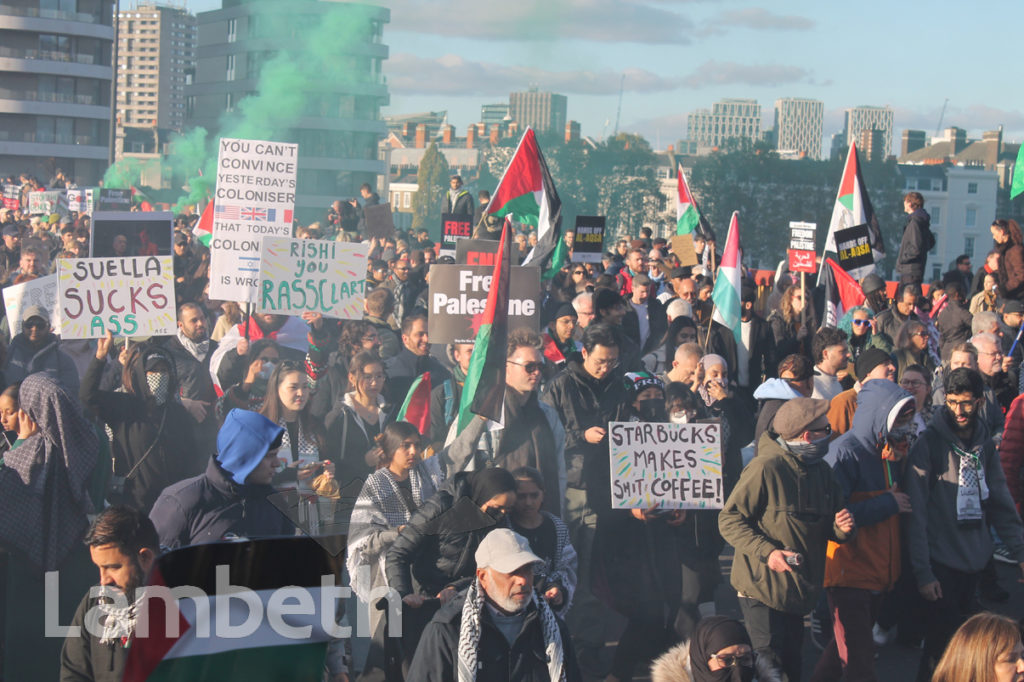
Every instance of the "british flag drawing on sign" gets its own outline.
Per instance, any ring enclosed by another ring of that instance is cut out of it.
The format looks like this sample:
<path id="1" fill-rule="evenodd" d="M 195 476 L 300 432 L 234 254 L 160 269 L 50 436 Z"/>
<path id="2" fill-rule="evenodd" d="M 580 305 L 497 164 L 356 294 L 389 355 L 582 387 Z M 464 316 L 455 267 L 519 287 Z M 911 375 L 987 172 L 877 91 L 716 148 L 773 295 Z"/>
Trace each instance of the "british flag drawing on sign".
<path id="1" fill-rule="evenodd" d="M 220 219 L 229 220 L 239 220 L 240 215 L 238 206 L 226 205 L 215 203 L 215 217 Z"/>
<path id="2" fill-rule="evenodd" d="M 241 220 L 264 222 L 268 221 L 268 210 L 266 209 L 251 207 L 243 208 L 240 215 Z"/>

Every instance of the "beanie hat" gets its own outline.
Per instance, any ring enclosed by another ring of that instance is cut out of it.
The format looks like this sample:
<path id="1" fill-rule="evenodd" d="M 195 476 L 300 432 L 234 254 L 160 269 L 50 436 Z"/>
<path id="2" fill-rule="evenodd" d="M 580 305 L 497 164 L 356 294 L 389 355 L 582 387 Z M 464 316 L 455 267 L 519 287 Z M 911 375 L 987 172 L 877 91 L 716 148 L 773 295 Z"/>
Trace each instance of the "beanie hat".
<path id="1" fill-rule="evenodd" d="M 892 360 L 888 353 L 878 348 L 869 348 L 861 353 L 857 359 L 854 368 L 857 379 L 861 381 L 874 369 L 878 366 L 887 363 L 891 363 Z"/>
<path id="2" fill-rule="evenodd" d="M 640 372 L 629 372 L 625 374 L 624 380 L 625 386 L 631 397 L 634 397 L 647 388 L 652 387 L 658 388 L 664 391 L 664 382 L 650 373 L 645 371 Z"/>
<path id="3" fill-rule="evenodd" d="M 217 436 L 218 453 L 216 459 L 236 483 L 244 484 L 247 477 L 258 465 L 270 450 L 280 446 L 284 433 L 284 429 L 258 413 L 236 408 L 230 411 Z"/>

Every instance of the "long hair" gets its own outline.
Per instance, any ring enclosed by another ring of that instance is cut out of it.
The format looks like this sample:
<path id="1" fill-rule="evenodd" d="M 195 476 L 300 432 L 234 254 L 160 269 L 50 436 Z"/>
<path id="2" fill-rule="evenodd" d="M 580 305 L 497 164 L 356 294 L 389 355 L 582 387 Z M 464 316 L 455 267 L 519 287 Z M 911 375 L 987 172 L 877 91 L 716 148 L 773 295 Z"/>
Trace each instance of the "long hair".
<path id="1" fill-rule="evenodd" d="M 339 337 L 338 344 L 338 348 L 344 359 L 349 359 L 364 350 L 362 346 L 362 339 L 365 334 L 374 328 L 370 323 L 363 320 L 352 320 L 346 322 Z"/>
<path id="2" fill-rule="evenodd" d="M 407 438 L 416 438 L 417 441 L 421 441 L 421 435 L 415 426 L 405 421 L 396 421 L 387 425 L 375 439 L 376 444 L 381 448 L 381 454 L 377 463 L 377 469 L 384 468 L 389 466 L 396 452 L 403 444 Z"/>
<path id="3" fill-rule="evenodd" d="M 925 325 L 919 321 L 915 320 L 908 320 L 901 325 L 897 333 L 895 341 L 896 348 L 900 350 L 911 350 L 916 353 L 917 351 L 911 347 L 911 336 L 920 330 L 925 329 Z"/>
<path id="4" fill-rule="evenodd" d="M 936 668 L 931 682 L 995 682 L 995 665 L 999 657 L 1011 652 L 1021 639 L 1018 622 L 1004 616 L 984 611 L 969 618 L 954 634 Z"/>
<path id="5" fill-rule="evenodd" d="M 797 284 L 793 284 L 783 292 L 781 300 L 779 304 L 779 309 L 784 321 L 788 324 L 793 324 L 799 321 L 801 314 L 795 311 L 792 304 L 792 300 L 794 293 L 800 292 L 801 288 Z M 807 310 L 807 320 L 812 323 L 815 318 L 813 304 L 812 300 L 810 295 L 805 295 L 804 305 Z"/>
<path id="6" fill-rule="evenodd" d="M 1009 236 L 1010 242 L 1014 245 L 1020 245 L 1024 244 L 1024 239 L 1019 225 L 1014 219 L 996 219 L 992 225 L 999 228 L 1003 232 Z"/>
<path id="7" fill-rule="evenodd" d="M 266 393 L 259 413 L 276 424 L 280 424 L 284 413 L 284 409 L 279 396 L 279 388 L 285 376 L 297 372 L 306 377 L 306 370 L 303 363 L 289 360 L 280 360 L 268 380 Z M 306 404 L 297 416 L 300 428 L 304 433 L 313 437 L 322 455 L 324 448 L 324 433 L 322 423 L 318 420 L 312 418 L 310 414 L 311 400 L 307 400 Z"/>

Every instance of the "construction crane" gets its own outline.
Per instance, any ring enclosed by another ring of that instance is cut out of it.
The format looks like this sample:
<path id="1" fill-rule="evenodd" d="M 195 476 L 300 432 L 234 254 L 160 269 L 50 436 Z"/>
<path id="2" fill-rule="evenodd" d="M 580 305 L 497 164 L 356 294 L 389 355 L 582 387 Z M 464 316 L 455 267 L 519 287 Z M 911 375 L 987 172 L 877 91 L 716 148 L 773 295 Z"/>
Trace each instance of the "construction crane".
<path id="1" fill-rule="evenodd" d="M 620 90 L 619 94 L 617 111 L 613 133 L 613 137 L 617 136 L 619 128 L 622 104 L 625 74 L 622 74 L 620 81 Z"/>
<path id="2" fill-rule="evenodd" d="M 943 105 L 935 133 L 936 137 L 940 136 L 942 131 L 942 125 L 949 100 L 950 99 L 946 98 Z"/>

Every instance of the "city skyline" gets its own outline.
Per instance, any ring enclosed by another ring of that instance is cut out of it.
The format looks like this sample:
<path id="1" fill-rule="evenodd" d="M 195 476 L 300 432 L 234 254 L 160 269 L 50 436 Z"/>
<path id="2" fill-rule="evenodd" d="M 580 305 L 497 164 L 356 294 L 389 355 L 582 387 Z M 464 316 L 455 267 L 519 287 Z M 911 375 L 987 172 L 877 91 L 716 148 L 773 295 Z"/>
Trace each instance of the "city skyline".
<path id="1" fill-rule="evenodd" d="M 599 138 L 614 131 L 621 82 L 624 91 L 619 130 L 640 133 L 658 148 L 686 137 L 686 115 L 726 98 L 755 98 L 762 107 L 762 131 L 773 127 L 773 101 L 786 97 L 817 99 L 824 103 L 823 145 L 842 128 L 845 110 L 862 105 L 891 106 L 895 114 L 894 152 L 902 129 L 920 129 L 934 135 L 938 127 L 963 126 L 973 138 L 1002 124 L 1006 141 L 1024 140 L 1024 96 L 1013 89 L 995 61 L 999 53 L 978 48 L 991 44 L 993 19 L 1014 25 L 1024 17 L 1024 6 L 999 6 L 1000 15 L 967 11 L 951 2 L 894 4 L 871 0 L 857 5 L 857 17 L 840 7 L 800 0 L 768 4 L 703 0 L 561 0 L 553 4 L 534 0 L 488 7 L 486 12 L 467 0 L 442 0 L 428 4 L 405 0 L 377 2 L 393 10 L 384 37 L 392 52 L 384 67 L 392 102 L 382 114 L 445 110 L 460 133 L 480 118 L 480 105 L 497 102 L 531 86 L 568 96 L 568 119 L 580 121 L 584 134 Z M 190 0 L 187 7 L 196 13 L 220 7 L 221 0 Z"/>

